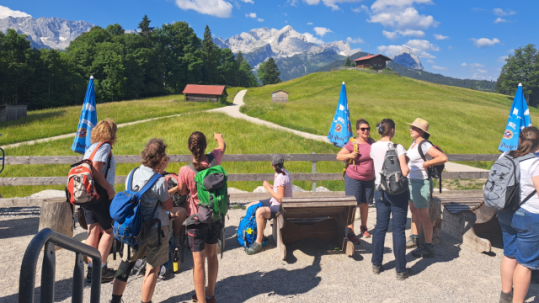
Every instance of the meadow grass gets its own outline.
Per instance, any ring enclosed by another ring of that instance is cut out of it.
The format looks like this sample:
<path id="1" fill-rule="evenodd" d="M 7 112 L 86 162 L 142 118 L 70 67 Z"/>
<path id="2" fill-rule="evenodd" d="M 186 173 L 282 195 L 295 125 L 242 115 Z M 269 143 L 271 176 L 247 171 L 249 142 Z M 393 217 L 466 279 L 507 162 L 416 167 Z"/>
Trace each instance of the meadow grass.
<path id="1" fill-rule="evenodd" d="M 53 108 L 28 112 L 28 117 L 14 121 L 0 124 L 0 145 L 4 145 L 49 137 L 76 132 L 81 112 L 81 105 L 58 108 Z M 117 124 L 152 118 L 159 117 L 189 112 L 206 110 L 223 106 L 223 104 L 207 102 L 185 102 L 185 95 L 170 95 L 137 100 L 102 103 L 97 104 L 98 121 L 107 118 L 112 118 Z M 227 89 L 229 95 L 227 101 L 232 102 L 237 92 L 244 88 L 238 88 L 232 87 Z"/>
<path id="2" fill-rule="evenodd" d="M 440 85 L 391 74 L 381 74 L 369 73 L 356 70 L 342 70 L 333 72 L 315 73 L 282 83 L 256 88 L 250 88 L 244 99 L 246 105 L 240 109 L 243 113 L 290 128 L 320 135 L 327 135 L 337 107 L 342 81 L 346 83 L 347 94 L 353 129 L 358 118 L 365 118 L 371 123 L 372 137 L 376 140 L 380 138 L 375 129 L 375 124 L 385 118 L 392 118 L 396 124 L 396 135 L 393 141 L 401 144 L 407 149 L 411 143 L 409 127 L 405 122 L 411 123 L 415 118 L 420 117 L 430 122 L 431 140 L 449 154 L 461 153 L 465 154 L 496 153 L 504 131 L 512 102 L 512 97 L 499 94 L 482 92 L 469 89 Z M 280 89 L 289 92 L 289 101 L 285 103 L 276 103 L 271 101 L 271 92 Z M 539 122 L 538 109 L 530 108 L 532 123 L 536 126 Z M 485 166 L 490 164 L 477 164 Z"/>
<path id="3" fill-rule="evenodd" d="M 144 148 L 145 143 L 152 137 L 161 137 L 168 145 L 167 154 L 190 154 L 187 148 L 187 141 L 190 134 L 194 131 L 201 131 L 206 134 L 208 141 L 208 152 L 217 146 L 213 138 L 213 132 L 222 132 L 227 143 L 226 154 L 306 153 L 336 153 L 339 149 L 329 144 L 303 138 L 287 132 L 283 132 L 230 117 L 224 114 L 216 113 L 199 113 L 187 113 L 179 117 L 167 118 L 129 126 L 118 129 L 118 141 L 113 149 L 114 155 L 138 155 Z M 75 155 L 70 149 L 73 138 L 69 138 L 32 145 L 24 145 L 6 150 L 7 156 L 38 156 Z M 1 177 L 28 177 L 67 176 L 70 165 L 7 165 Z M 272 168 L 270 162 L 224 162 L 223 165 L 228 173 L 272 173 Z M 0 188 L 0 194 L 5 197 L 24 197 L 45 189 L 57 189 L 62 190 L 64 186 L 8 186 Z M 291 172 L 311 172 L 312 162 L 287 162 L 284 166 Z M 341 172 L 343 165 L 339 162 L 318 162 L 317 167 L 317 172 Z M 263 184 L 261 182 L 229 182 L 229 186 L 249 191 Z M 342 181 L 318 181 L 316 186 L 323 186 L 333 190 L 344 190 L 344 185 Z M 127 175 L 137 164 L 117 164 L 116 176 Z M 171 163 L 167 170 L 176 173 L 186 163 Z M 296 181 L 294 184 L 310 191 L 312 182 Z M 116 190 L 124 190 L 123 184 L 116 184 Z"/>

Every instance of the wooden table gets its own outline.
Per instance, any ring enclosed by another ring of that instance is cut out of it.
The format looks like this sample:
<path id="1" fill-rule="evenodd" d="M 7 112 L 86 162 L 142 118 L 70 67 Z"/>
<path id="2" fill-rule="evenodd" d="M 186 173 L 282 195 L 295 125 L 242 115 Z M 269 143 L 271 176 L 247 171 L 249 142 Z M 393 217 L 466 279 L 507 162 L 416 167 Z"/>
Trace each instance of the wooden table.
<path id="1" fill-rule="evenodd" d="M 486 233 L 501 234 L 501 229 L 498 221 L 497 214 L 495 210 L 486 206 L 484 203 L 482 194 L 475 194 L 473 195 L 459 196 L 441 197 L 443 209 L 442 231 L 448 234 L 456 239 L 465 246 L 478 252 L 491 252 L 491 241 L 477 236 L 477 233 Z"/>
<path id="2" fill-rule="evenodd" d="M 274 220 L 273 227 L 273 236 L 280 257 L 285 261 L 287 253 L 286 245 L 305 238 L 316 238 L 324 240 L 334 245 L 351 257 L 355 251 L 353 243 L 349 242 L 347 238 L 347 226 L 353 222 L 355 214 L 354 211 L 357 204 L 355 197 L 349 197 L 337 196 L 335 197 L 290 198 L 283 198 L 280 212 Z"/>

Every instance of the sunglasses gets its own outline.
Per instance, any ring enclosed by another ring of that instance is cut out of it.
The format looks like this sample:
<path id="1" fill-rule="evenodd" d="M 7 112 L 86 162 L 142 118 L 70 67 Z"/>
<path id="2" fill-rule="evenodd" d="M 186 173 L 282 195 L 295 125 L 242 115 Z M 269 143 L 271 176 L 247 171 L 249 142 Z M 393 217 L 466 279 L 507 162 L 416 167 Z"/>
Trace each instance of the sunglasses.
<path id="1" fill-rule="evenodd" d="M 370 127 L 366 127 L 368 128 L 360 128 L 361 131 L 370 131 L 371 130 Z"/>

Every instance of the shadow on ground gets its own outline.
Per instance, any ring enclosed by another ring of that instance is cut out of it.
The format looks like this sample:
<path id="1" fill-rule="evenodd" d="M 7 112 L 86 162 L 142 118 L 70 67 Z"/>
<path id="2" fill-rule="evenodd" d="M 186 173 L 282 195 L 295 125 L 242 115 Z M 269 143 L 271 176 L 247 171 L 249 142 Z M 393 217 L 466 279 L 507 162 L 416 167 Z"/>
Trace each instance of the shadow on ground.
<path id="1" fill-rule="evenodd" d="M 62 301 L 71 297 L 73 280 L 71 277 L 70 279 L 66 279 L 59 281 L 55 282 L 55 295 L 54 302 Z M 18 302 L 19 297 L 18 293 L 3 297 L 0 297 L 0 303 L 9 303 Z M 34 294 L 34 301 L 40 302 L 41 287 L 36 287 Z M 90 292 L 89 287 L 88 290 L 84 290 Z M 104 302 L 103 298 L 100 299 Z"/>
<path id="2" fill-rule="evenodd" d="M 21 237 L 30 235 L 34 235 L 38 232 L 39 222 L 39 218 L 23 218 L 19 219 L 14 219 L 10 220 L 0 221 L 0 239 L 3 239 Z"/>

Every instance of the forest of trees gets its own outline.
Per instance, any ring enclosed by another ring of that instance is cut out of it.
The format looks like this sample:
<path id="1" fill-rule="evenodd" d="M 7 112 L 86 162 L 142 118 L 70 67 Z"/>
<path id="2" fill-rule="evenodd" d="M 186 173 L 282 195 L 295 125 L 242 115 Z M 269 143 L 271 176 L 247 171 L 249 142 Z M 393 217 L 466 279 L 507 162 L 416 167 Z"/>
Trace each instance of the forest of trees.
<path id="1" fill-rule="evenodd" d="M 104 29 L 97 26 L 73 40 L 65 51 L 50 49 L 33 49 L 25 36 L 9 28 L 6 34 L 0 32 L 0 104 L 27 104 L 29 110 L 78 104 L 82 103 L 89 78 L 93 74 L 97 102 L 115 101 L 176 93 L 181 93 L 186 84 L 215 84 L 246 87 L 258 86 L 258 81 L 249 64 L 240 53 L 235 56 L 230 49 L 221 49 L 214 44 L 209 27 L 206 27 L 203 39 L 198 38 L 192 28 L 185 22 L 176 22 L 172 24 L 165 24 L 160 28 L 150 27 L 150 21 L 146 15 L 139 25 L 137 33 L 128 33 L 118 24 L 109 25 Z"/>
<path id="2" fill-rule="evenodd" d="M 529 44 L 515 50 L 513 54 L 507 57 L 506 62 L 496 83 L 496 92 L 512 96 L 516 93 L 519 83 L 522 83 L 524 96 L 529 105 L 536 107 L 539 105 L 539 53 L 534 44 Z"/>

